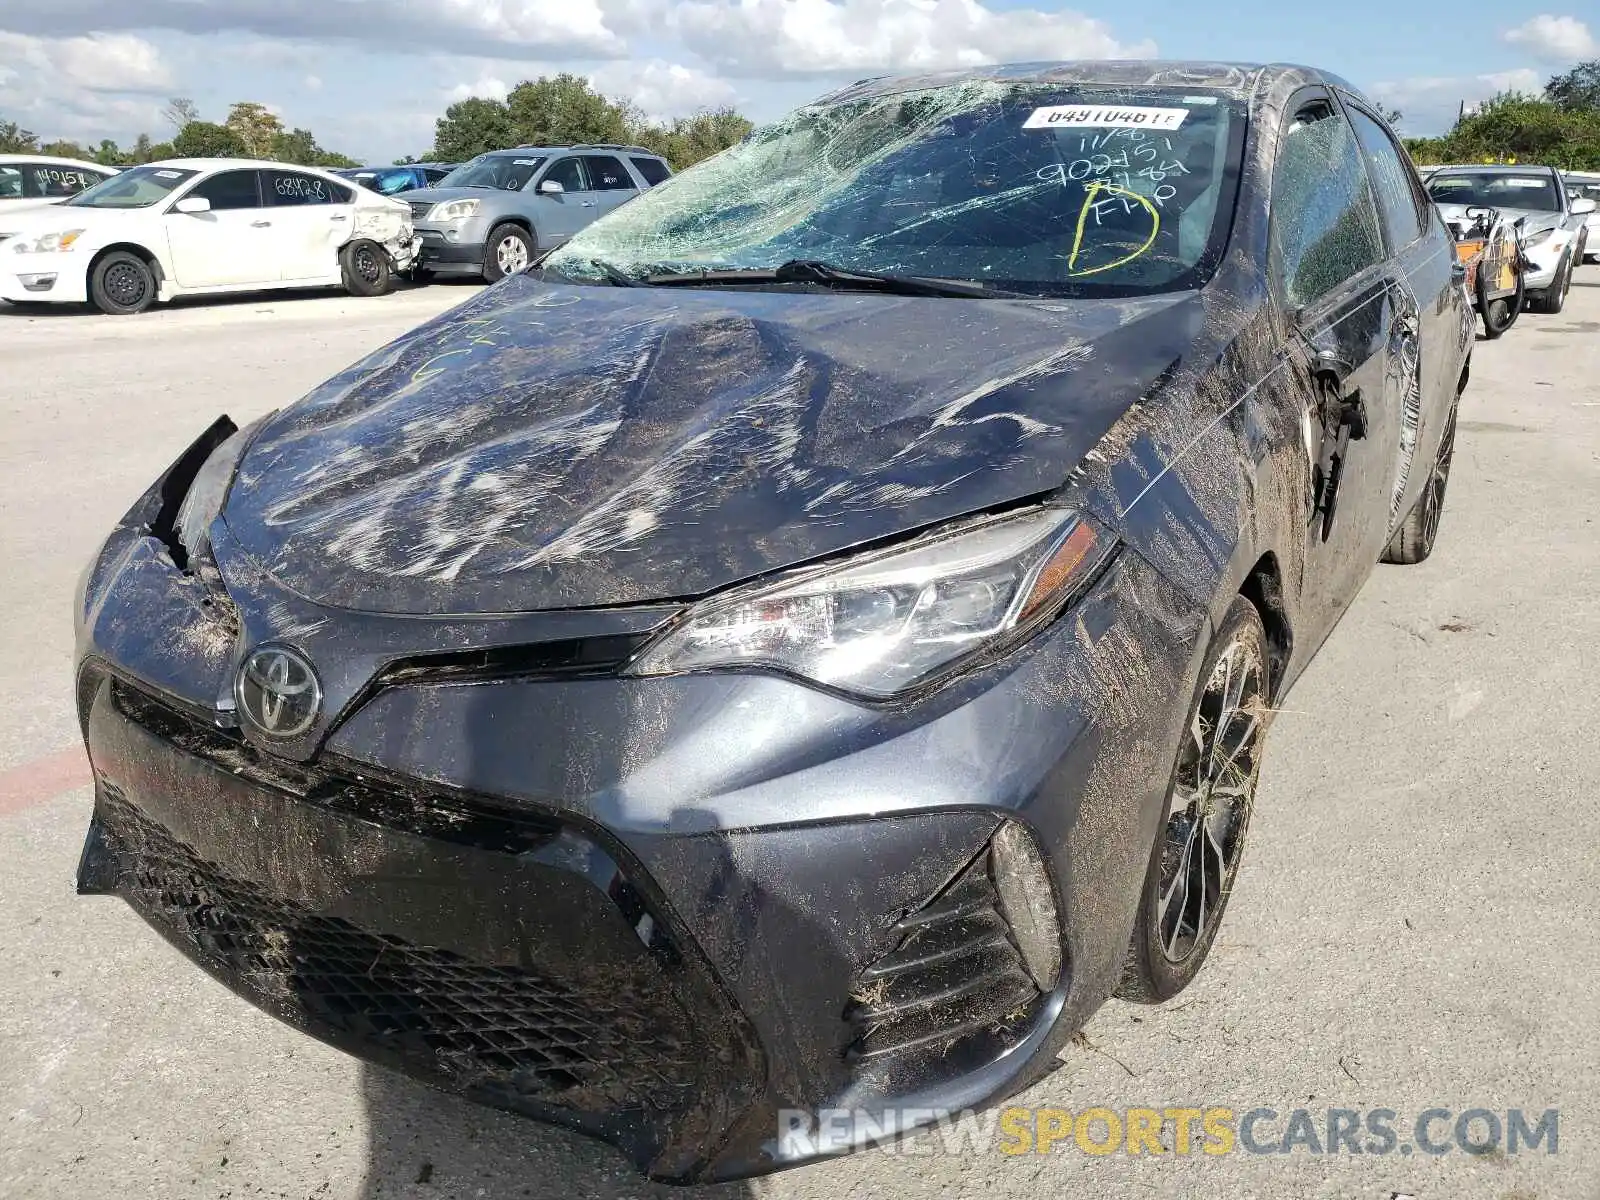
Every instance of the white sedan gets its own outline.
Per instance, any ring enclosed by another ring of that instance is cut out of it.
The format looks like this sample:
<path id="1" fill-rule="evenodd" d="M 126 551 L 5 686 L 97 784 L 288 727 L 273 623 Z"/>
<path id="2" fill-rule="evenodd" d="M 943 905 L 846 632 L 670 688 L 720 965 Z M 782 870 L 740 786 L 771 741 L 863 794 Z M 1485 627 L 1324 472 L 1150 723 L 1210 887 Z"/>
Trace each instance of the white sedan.
<path id="1" fill-rule="evenodd" d="M 0 243 L 0 298 L 15 304 L 90 302 L 107 314 L 131 314 L 176 296 L 280 288 L 343 286 L 356 295 L 378 295 L 390 289 L 393 274 L 410 270 L 417 248 L 409 207 L 318 169 L 252 160 L 186 159 L 133 167 L 51 208 L 24 213 Z"/>
<path id="2" fill-rule="evenodd" d="M 25 211 L 57 204 L 117 174 L 119 169 L 81 160 L 29 153 L 25 154 L 0 154 L 0 239 L 6 237 L 10 219 Z"/>

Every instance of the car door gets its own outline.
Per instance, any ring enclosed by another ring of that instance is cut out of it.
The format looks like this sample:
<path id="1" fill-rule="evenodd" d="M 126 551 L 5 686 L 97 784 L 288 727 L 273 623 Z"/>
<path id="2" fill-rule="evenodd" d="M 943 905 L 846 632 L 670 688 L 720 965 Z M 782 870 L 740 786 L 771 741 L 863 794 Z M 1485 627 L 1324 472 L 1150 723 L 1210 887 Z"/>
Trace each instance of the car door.
<path id="1" fill-rule="evenodd" d="M 1314 643 L 1330 631 L 1376 563 L 1389 534 L 1389 491 L 1398 426 L 1385 396 L 1396 319 L 1392 274 L 1370 185 L 1353 129 L 1327 92 L 1315 88 L 1296 95 L 1280 138 L 1273 171 L 1270 216 L 1270 283 L 1284 327 L 1283 368 L 1274 377 L 1283 401 L 1299 408 L 1310 472 L 1302 603 Z"/>
<path id="2" fill-rule="evenodd" d="M 270 167 L 261 172 L 264 197 L 272 224 L 270 234 L 275 247 L 279 281 L 310 283 L 336 281 L 339 277 L 338 249 L 350 239 L 356 197 L 355 188 L 306 172 Z"/>
<path id="3" fill-rule="evenodd" d="M 252 169 L 228 169 L 205 177 L 169 204 L 163 217 L 175 281 L 183 288 L 264 286 L 279 279 L 276 248 L 270 235 L 272 221 L 261 197 L 259 171 Z M 211 206 L 206 212 L 184 213 L 176 211 L 176 204 L 187 198 L 204 198 Z"/>
<path id="4" fill-rule="evenodd" d="M 1390 502 L 1392 528 L 1398 524 L 1419 491 L 1421 481 L 1416 459 L 1430 460 L 1458 388 L 1466 344 L 1461 333 L 1467 320 L 1463 290 L 1465 272 L 1456 255 L 1453 241 L 1405 154 L 1379 119 L 1354 98 L 1341 96 L 1361 149 L 1377 201 L 1389 255 L 1394 264 L 1393 285 L 1396 316 L 1385 404 L 1396 413 L 1399 425 Z"/>
<path id="5" fill-rule="evenodd" d="M 530 203 L 536 232 L 541 248 L 548 249 L 567 240 L 593 220 L 598 208 L 598 201 L 590 191 L 579 156 L 566 156 L 553 159 L 541 174 L 535 175 L 526 186 L 534 193 Z M 540 190 L 548 181 L 560 184 L 562 190 L 554 195 Z"/>
<path id="6" fill-rule="evenodd" d="M 634 198 L 638 193 L 637 186 L 628 170 L 615 155 L 584 155 L 583 163 L 591 194 L 596 200 L 595 217 L 602 216 Z"/>

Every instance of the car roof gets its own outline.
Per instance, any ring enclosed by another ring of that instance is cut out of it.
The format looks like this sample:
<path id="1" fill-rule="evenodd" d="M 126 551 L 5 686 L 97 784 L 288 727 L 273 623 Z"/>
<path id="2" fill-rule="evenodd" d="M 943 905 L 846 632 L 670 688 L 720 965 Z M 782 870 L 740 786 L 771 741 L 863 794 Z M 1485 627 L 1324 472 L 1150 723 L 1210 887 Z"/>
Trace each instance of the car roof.
<path id="1" fill-rule="evenodd" d="M 525 145 L 486 152 L 485 156 L 513 156 L 546 155 L 577 151 L 608 151 L 653 158 L 662 158 L 660 154 L 643 147 L 619 144 L 590 143 L 580 144 L 544 146 Z"/>
<path id="2" fill-rule="evenodd" d="M 1328 71 L 1292 63 L 1144 59 L 1140 60 L 1071 60 L 1017 63 L 894 76 L 886 75 L 867 78 L 823 96 L 815 104 L 977 82 L 1056 84 L 1077 84 L 1117 88 L 1221 91 L 1244 100 L 1280 85 L 1321 84 L 1361 97 L 1362 93 L 1346 80 Z"/>
<path id="3" fill-rule="evenodd" d="M 1556 173 L 1554 168 L 1543 164 L 1455 164 L 1439 168 L 1435 174 L 1524 174 L 1543 172 Z"/>
<path id="4" fill-rule="evenodd" d="M 119 172 L 122 168 L 79 159 L 41 154 L 15 153 L 0 154 L 0 164 L 27 162 L 84 168 L 100 171 Z"/>

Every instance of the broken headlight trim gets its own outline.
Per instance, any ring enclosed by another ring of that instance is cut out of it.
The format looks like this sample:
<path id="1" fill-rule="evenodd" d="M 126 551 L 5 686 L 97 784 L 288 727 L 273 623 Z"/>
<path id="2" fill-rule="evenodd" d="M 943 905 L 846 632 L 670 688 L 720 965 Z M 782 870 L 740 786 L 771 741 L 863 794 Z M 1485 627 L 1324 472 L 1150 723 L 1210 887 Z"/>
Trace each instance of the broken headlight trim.
<path id="1" fill-rule="evenodd" d="M 426 219 L 431 221 L 448 222 L 465 219 L 476 214 L 482 202 L 474 197 L 441 202 L 435 205 L 428 213 Z"/>
<path id="2" fill-rule="evenodd" d="M 86 230 L 81 228 L 48 233 L 33 239 L 20 238 L 12 244 L 13 251 L 20 254 L 60 252 L 70 251 Z"/>
<path id="3" fill-rule="evenodd" d="M 209 543 L 209 532 L 212 522 L 220 515 L 239 462 L 261 422 L 257 421 L 236 431 L 216 447 L 201 466 L 180 504 L 173 526 L 175 536 L 191 559 L 204 553 Z"/>
<path id="4" fill-rule="evenodd" d="M 1522 248 L 1527 249 L 1535 248 L 1550 240 L 1559 231 L 1555 228 L 1551 227 L 1537 231 L 1522 238 Z"/>
<path id="5" fill-rule="evenodd" d="M 1114 537 L 1086 516 L 1072 509 L 1051 505 L 1015 513 L 965 520 L 903 545 L 856 555 L 785 579 L 738 589 L 702 602 L 642 652 L 625 671 L 632 676 L 655 676 L 716 669 L 763 668 L 784 672 L 867 698 L 886 699 L 944 674 L 982 651 L 1017 641 L 1059 612 L 1094 576 L 1116 546 Z"/>

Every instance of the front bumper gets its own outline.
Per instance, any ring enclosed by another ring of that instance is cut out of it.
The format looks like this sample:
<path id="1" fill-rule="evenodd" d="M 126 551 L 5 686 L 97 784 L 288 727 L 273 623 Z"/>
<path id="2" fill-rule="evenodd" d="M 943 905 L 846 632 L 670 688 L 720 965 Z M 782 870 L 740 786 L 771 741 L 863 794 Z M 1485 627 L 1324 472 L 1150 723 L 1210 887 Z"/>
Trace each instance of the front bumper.
<path id="1" fill-rule="evenodd" d="M 415 228 L 420 244 L 417 260 L 417 266 L 441 273 L 480 273 L 483 267 L 489 223 L 485 218 L 473 217 L 464 221 L 445 224 L 418 223 Z"/>
<path id="2" fill-rule="evenodd" d="M 8 301 L 78 303 L 87 302 L 86 261 L 82 255 L 75 253 L 18 254 L 0 242 L 0 298 Z"/>
<path id="3" fill-rule="evenodd" d="M 79 876 L 82 891 L 120 893 L 170 941 L 251 1002 L 328 1042 L 456 1092 L 606 1138 L 650 1176 L 681 1182 L 741 1178 L 854 1147 L 1003 1095 L 1100 1005 L 1117 982 L 1195 670 L 1204 618 L 1141 559 L 1124 552 L 1073 611 L 1016 653 L 908 707 L 866 707 L 781 678 L 733 673 L 633 680 L 597 672 L 537 677 L 413 673 L 383 684 L 372 638 L 406 661 L 405 637 L 437 638 L 438 622 L 389 619 L 381 633 L 317 616 L 255 573 L 220 599 L 146 534 L 153 488 L 86 574 L 79 610 L 80 708 L 96 783 L 96 809 Z M 337 716 L 313 745 L 264 754 L 217 708 L 242 646 L 291 639 L 320 666 Z M 1051 987 L 1030 977 L 994 891 L 991 837 L 1008 821 L 1032 833 L 1047 865 L 1064 967 Z M 868 1119 L 796 1143 L 783 1138 L 788 1110 L 848 1109 Z M 541 615 L 564 623 L 616 619 L 590 613 Z M 213 528 L 226 579 L 226 525 Z M 359 665 L 340 678 L 334 657 Z"/>
<path id="4" fill-rule="evenodd" d="M 1575 248 L 1575 239 L 1564 235 L 1543 242 L 1533 248 L 1524 250 L 1524 254 L 1532 266 L 1525 276 L 1525 287 L 1527 291 L 1543 291 L 1555 283 L 1564 257 Z"/>

